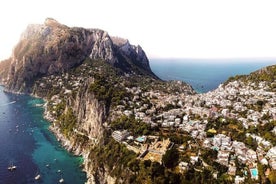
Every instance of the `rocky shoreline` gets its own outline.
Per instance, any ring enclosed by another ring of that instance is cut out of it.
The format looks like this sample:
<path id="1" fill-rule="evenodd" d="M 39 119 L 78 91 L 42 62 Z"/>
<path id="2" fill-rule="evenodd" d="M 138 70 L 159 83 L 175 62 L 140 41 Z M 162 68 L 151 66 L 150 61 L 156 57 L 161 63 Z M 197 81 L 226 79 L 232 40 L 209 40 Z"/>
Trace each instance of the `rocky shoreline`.
<path id="1" fill-rule="evenodd" d="M 49 103 L 47 99 L 42 97 L 35 93 L 30 93 L 32 94 L 26 94 L 35 98 L 39 98 L 43 99 L 45 103 L 44 104 L 43 106 L 44 110 L 43 118 L 47 120 L 50 124 L 49 129 L 60 143 L 62 147 L 66 149 L 69 152 L 76 156 L 80 156 L 83 158 L 82 171 L 84 171 L 85 172 L 87 176 L 87 180 L 85 184 L 90 184 L 103 183 L 114 184 L 116 180 L 115 178 L 111 177 L 107 171 L 106 172 L 106 168 L 94 168 L 88 159 L 90 152 L 91 151 L 85 148 L 87 147 L 84 147 L 80 146 L 78 142 L 73 138 L 69 139 L 61 133 L 59 128 L 55 125 L 55 121 L 57 121 L 51 114 L 47 107 L 48 107 L 48 103 Z M 24 93 L 7 89 L 5 84 L 1 85 L 6 88 L 3 91 L 7 93 L 11 93 L 19 95 L 23 95 L 27 93 Z"/>
<path id="2" fill-rule="evenodd" d="M 109 184 L 114 184 L 115 182 L 115 178 L 113 178 L 109 175 L 104 172 L 101 172 L 101 168 L 98 168 L 95 170 L 89 161 L 88 158 L 90 152 L 84 148 L 78 145 L 78 141 L 76 143 L 74 139 L 69 139 L 62 134 L 58 128 L 57 126 L 56 128 L 54 122 L 56 121 L 55 119 L 48 110 L 47 107 L 47 100 L 44 99 L 46 102 L 44 106 L 44 118 L 52 124 L 49 126 L 49 130 L 54 134 L 57 139 L 61 144 L 67 151 L 72 153 L 77 156 L 82 156 L 84 160 L 83 165 L 83 170 L 87 175 L 87 180 L 85 184 L 97 184 L 96 180 L 95 175 L 100 178 L 101 178 Z"/>
<path id="3" fill-rule="evenodd" d="M 69 152 L 73 153 L 76 156 L 82 156 L 84 160 L 83 164 L 82 165 L 82 169 L 87 175 L 87 180 L 85 184 L 94 184 L 96 183 L 93 174 L 91 174 L 93 168 L 90 168 L 89 165 L 88 157 L 89 153 L 87 150 L 87 152 L 79 147 L 76 147 L 72 141 L 72 140 L 67 139 L 60 131 L 57 127 L 55 127 L 54 123 L 56 120 L 51 114 L 48 110 L 47 107 L 48 102 L 46 99 L 39 96 L 35 94 L 31 94 L 29 95 L 35 98 L 42 98 L 45 102 L 44 106 L 43 104 L 44 111 L 43 118 L 47 120 L 50 124 L 49 129 L 55 136 L 58 141 L 62 146 L 64 148 Z M 3 92 L 7 93 L 11 93 L 19 95 L 22 95 L 26 93 L 17 92 L 12 90 L 7 90 L 9 89 L 5 88 L 4 87 Z M 3 85 L 2 83 L 1 86 L 5 87 L 4 83 Z"/>
<path id="4" fill-rule="evenodd" d="M 44 99 L 46 102 L 43 107 L 44 107 L 44 118 L 52 124 L 49 126 L 49 130 L 54 134 L 57 139 L 61 144 L 67 151 L 72 153 L 77 156 L 82 156 L 84 160 L 83 165 L 83 170 L 87 175 L 87 180 L 86 184 L 93 184 L 95 183 L 94 178 L 94 176 L 88 172 L 89 170 L 88 163 L 88 157 L 89 153 L 87 153 L 83 152 L 83 150 L 75 148 L 73 143 L 62 134 L 58 128 L 54 126 L 54 122 L 55 120 L 50 113 L 47 108 L 47 100 Z"/>

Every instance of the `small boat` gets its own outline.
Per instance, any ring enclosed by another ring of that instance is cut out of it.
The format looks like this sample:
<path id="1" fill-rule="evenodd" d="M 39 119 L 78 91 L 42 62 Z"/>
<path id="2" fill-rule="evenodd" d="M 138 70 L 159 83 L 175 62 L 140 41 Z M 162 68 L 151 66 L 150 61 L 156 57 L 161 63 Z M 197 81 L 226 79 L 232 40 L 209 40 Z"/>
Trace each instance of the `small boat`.
<path id="1" fill-rule="evenodd" d="M 60 178 L 59 183 L 64 183 L 64 180 L 61 176 L 61 180 Z"/>
<path id="2" fill-rule="evenodd" d="M 16 170 L 17 167 L 15 165 L 11 164 L 8 168 L 9 171 L 13 171 Z"/>
<path id="3" fill-rule="evenodd" d="M 39 180 L 41 177 L 40 173 L 39 175 L 38 173 L 35 177 L 35 180 Z"/>

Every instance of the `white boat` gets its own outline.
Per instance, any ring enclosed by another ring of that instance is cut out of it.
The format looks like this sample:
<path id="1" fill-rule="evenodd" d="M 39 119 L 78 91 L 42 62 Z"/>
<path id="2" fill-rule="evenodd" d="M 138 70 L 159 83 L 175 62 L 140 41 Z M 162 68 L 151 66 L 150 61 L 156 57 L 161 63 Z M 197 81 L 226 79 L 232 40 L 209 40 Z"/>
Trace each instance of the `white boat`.
<path id="1" fill-rule="evenodd" d="M 15 165 L 11 164 L 8 168 L 9 172 L 10 171 L 16 170 L 17 167 Z"/>
<path id="2" fill-rule="evenodd" d="M 41 175 L 39 174 L 35 176 L 35 180 L 39 180 L 41 177 Z"/>
<path id="3" fill-rule="evenodd" d="M 59 181 L 59 183 L 63 183 L 64 181 L 64 179 L 62 177 Z"/>

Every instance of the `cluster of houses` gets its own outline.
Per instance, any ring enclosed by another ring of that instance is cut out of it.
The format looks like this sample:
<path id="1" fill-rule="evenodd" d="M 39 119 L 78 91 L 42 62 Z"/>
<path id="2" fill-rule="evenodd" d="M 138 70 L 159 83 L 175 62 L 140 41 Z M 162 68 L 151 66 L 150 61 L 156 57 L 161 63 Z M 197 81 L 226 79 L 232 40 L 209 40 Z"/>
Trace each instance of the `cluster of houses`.
<path id="1" fill-rule="evenodd" d="M 159 136 L 144 136 L 146 135 L 135 137 L 135 138 L 126 130 L 117 130 L 113 131 L 112 136 L 116 141 L 124 144 L 128 147 L 127 148 L 133 151 L 138 154 L 139 154 L 138 158 L 145 160 L 149 160 L 154 161 L 161 163 L 162 159 L 162 157 L 166 152 L 169 149 L 173 146 L 173 143 L 168 139 L 159 140 Z M 151 141 L 146 141 L 149 140 Z"/>
<path id="2" fill-rule="evenodd" d="M 209 92 L 205 94 L 201 94 L 192 98 L 194 100 L 204 101 L 207 108 L 213 105 L 220 107 L 220 115 L 227 116 L 236 118 L 243 123 L 243 127 L 247 128 L 252 125 L 257 126 L 261 122 L 261 118 L 265 115 L 269 115 L 272 119 L 276 120 L 276 93 L 271 91 L 266 91 L 266 88 L 263 86 L 267 86 L 266 82 L 261 82 L 258 84 L 254 83 L 250 84 L 246 84 L 242 82 L 238 81 L 228 83 L 227 85 L 220 85 L 215 91 Z M 261 109 L 252 108 L 252 106 L 258 105 L 258 102 L 261 102 Z M 241 112 L 246 112 L 242 117 Z M 268 120 L 262 120 L 263 122 Z"/>
<path id="3" fill-rule="evenodd" d="M 246 130 L 251 126 L 256 126 L 261 123 L 265 123 L 272 120 L 276 120 L 276 96 L 275 92 L 266 91 L 265 83 L 245 85 L 241 82 L 233 81 L 224 86 L 220 85 L 218 89 L 204 94 L 190 95 L 176 94 L 167 94 L 157 91 L 144 92 L 139 88 L 128 89 L 128 91 L 133 93 L 134 97 L 130 103 L 136 105 L 122 111 L 126 115 L 134 115 L 136 119 L 141 120 L 154 126 L 158 126 L 162 129 L 168 128 L 188 132 L 192 138 L 199 140 L 203 147 L 214 149 L 218 151 L 217 158 L 217 162 L 228 167 L 228 174 L 234 176 L 237 183 L 244 181 L 244 177 L 236 175 L 237 166 L 235 164 L 235 159 L 247 166 L 245 173 L 249 171 L 252 179 L 259 179 L 257 163 L 269 166 L 272 170 L 276 170 L 275 166 L 276 154 L 276 148 L 268 141 L 259 136 L 252 134 L 248 134 L 245 136 L 251 136 L 259 145 L 256 150 L 248 148 L 245 143 L 236 141 L 223 134 L 216 134 L 216 129 L 209 129 L 215 136 L 207 139 L 206 132 L 207 118 L 220 117 L 218 116 L 236 118 Z M 265 102 L 260 109 L 251 109 L 259 101 Z M 164 107 L 169 104 L 174 108 L 159 111 L 160 107 Z M 188 163 L 184 162 L 180 162 L 179 168 L 186 168 Z M 269 114 L 270 120 L 262 120 L 262 116 Z M 190 119 L 190 115 L 197 115 L 199 118 Z M 196 162 L 198 158 L 195 157 L 190 160 Z M 247 112 L 241 116 L 240 112 Z M 276 128 L 274 128 L 274 135 L 276 132 Z"/>
<path id="4" fill-rule="evenodd" d="M 243 176 L 236 176 L 237 167 L 234 161 L 236 158 L 241 163 L 246 164 L 252 178 L 258 179 L 258 170 L 257 163 L 269 166 L 272 170 L 276 170 L 276 149 L 273 144 L 258 135 L 252 134 L 246 135 L 252 137 L 258 144 L 257 150 L 249 149 L 245 143 L 233 140 L 225 134 L 217 134 L 216 128 L 206 130 L 207 118 L 224 117 L 236 118 L 242 125 L 246 129 L 252 126 L 257 126 L 260 124 L 264 124 L 272 120 L 276 120 L 276 93 L 268 88 L 268 84 L 264 82 L 246 84 L 240 81 L 234 81 L 225 85 L 221 85 L 215 90 L 204 94 L 188 95 L 188 93 L 177 93 L 169 94 L 161 90 L 154 89 L 146 90 L 141 87 L 125 87 L 126 91 L 131 94 L 123 99 L 121 103 L 113 109 L 112 115 L 117 118 L 120 115 L 133 116 L 137 119 L 149 124 L 153 127 L 158 127 L 164 130 L 168 129 L 180 132 L 188 132 L 193 139 L 199 140 L 200 146 L 217 150 L 217 162 L 228 167 L 228 174 L 235 176 L 236 181 L 243 181 Z M 162 140 L 157 136 L 142 136 L 134 138 L 127 130 L 114 130 L 112 137 L 117 141 L 126 145 L 130 149 L 139 154 L 139 158 L 161 162 L 162 155 L 173 145 L 169 140 Z M 71 95 L 81 86 L 84 79 L 78 75 L 72 75 L 64 74 L 61 76 L 51 76 L 41 80 L 39 86 L 43 89 L 48 89 L 47 84 L 51 84 L 53 88 L 57 88 L 63 90 L 57 95 L 53 96 L 51 101 L 53 108 L 51 113 L 55 114 L 55 107 L 60 103 L 63 96 Z M 191 156 L 191 162 L 197 162 L 198 156 Z M 188 163 L 180 162 L 180 168 L 185 168 Z M 206 136 L 207 131 L 215 135 L 211 138 Z M 87 72 L 84 66 L 80 73 Z M 276 127 L 273 128 L 273 134 L 276 135 Z M 89 82 L 93 83 L 93 79 Z M 265 116 L 270 118 L 264 118 Z"/>

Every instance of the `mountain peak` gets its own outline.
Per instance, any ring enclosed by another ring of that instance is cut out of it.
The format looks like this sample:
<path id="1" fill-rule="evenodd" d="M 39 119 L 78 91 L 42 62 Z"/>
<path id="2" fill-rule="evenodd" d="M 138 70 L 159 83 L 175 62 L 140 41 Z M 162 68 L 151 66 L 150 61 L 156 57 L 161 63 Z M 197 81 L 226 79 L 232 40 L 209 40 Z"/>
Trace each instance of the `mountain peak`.
<path id="1" fill-rule="evenodd" d="M 126 39 L 119 37 L 111 37 L 112 40 L 114 44 L 119 46 L 120 48 L 122 45 L 129 44 L 129 41 Z"/>
<path id="2" fill-rule="evenodd" d="M 44 25 L 49 26 L 61 26 L 61 24 L 56 20 L 52 18 L 46 18 L 44 22 Z"/>
<path id="3" fill-rule="evenodd" d="M 157 78 L 152 72 L 150 68 L 148 58 L 140 46 L 131 45 L 127 39 L 112 37 L 105 31 L 97 29 L 88 29 L 76 27 L 69 27 L 60 23 L 52 18 L 46 18 L 44 24 L 37 24 L 29 25 L 24 33 L 23 33 L 19 42 L 15 47 L 13 51 L 11 63 L 8 69 L 8 86 L 11 90 L 24 92 L 27 89 L 32 86 L 33 81 L 40 77 L 64 72 L 79 65 L 87 58 L 94 60 L 103 60 L 120 69 L 124 73 L 133 73 L 147 75 Z"/>

